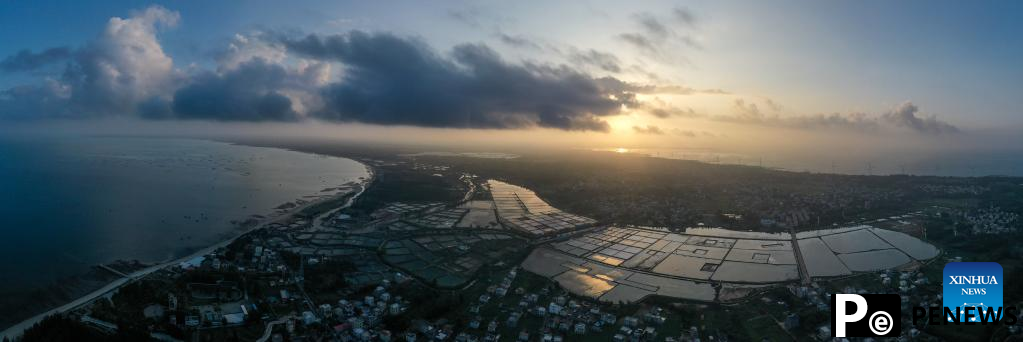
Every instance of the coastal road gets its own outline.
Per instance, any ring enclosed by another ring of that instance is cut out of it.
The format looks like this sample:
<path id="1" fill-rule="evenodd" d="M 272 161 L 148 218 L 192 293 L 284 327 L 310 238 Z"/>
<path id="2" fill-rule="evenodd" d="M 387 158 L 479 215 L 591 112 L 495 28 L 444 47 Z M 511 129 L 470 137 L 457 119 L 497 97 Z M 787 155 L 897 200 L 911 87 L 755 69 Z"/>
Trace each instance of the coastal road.
<path id="1" fill-rule="evenodd" d="M 117 289 L 155 271 L 163 268 L 165 264 L 153 266 L 134 272 L 127 277 L 118 279 L 97 290 L 66 304 L 28 319 L 8 328 L 0 333 L 0 337 L 8 338 L 12 340 L 19 336 L 27 329 L 49 315 L 71 311 L 83 305 L 90 303 L 100 297 L 112 292 Z"/>
<path id="2" fill-rule="evenodd" d="M 312 201 L 304 205 L 293 208 L 288 213 L 269 219 L 253 228 L 226 240 L 198 251 L 190 255 L 133 272 L 126 277 L 114 281 L 84 296 L 58 307 L 32 317 L 10 327 L 0 333 L 0 338 L 8 338 L 13 340 L 21 335 L 26 330 L 48 316 L 68 312 L 90 303 L 102 296 L 112 295 L 119 288 L 144 277 L 149 274 L 165 268 L 174 266 L 197 257 L 207 255 L 218 249 L 226 246 L 243 236 L 253 231 L 261 229 L 270 224 L 279 222 L 290 218 L 296 213 L 307 207 L 328 199 L 322 199 L 318 201 Z M 362 183 L 357 193 L 349 198 L 342 207 L 350 206 L 368 187 L 372 182 L 374 174 L 370 168 L 369 176 Z"/>
<path id="3" fill-rule="evenodd" d="M 296 318 L 295 316 L 289 316 L 283 317 L 276 320 L 268 323 L 265 328 L 263 336 L 256 340 L 258 342 L 265 342 L 269 340 L 271 336 L 272 330 L 275 325 L 283 324 L 284 323 L 291 319 Z"/>

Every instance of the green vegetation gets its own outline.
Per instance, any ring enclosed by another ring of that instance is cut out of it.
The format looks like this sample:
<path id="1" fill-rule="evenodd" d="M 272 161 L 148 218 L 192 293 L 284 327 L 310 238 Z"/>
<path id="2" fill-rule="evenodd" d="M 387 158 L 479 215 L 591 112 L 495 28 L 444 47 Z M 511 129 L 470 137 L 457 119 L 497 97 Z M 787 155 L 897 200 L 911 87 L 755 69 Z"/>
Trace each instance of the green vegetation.
<path id="1" fill-rule="evenodd" d="M 713 224 L 733 228 L 765 230 L 760 224 L 760 218 L 786 221 L 804 230 L 852 220 L 862 217 L 880 217 L 904 213 L 919 201 L 943 196 L 934 191 L 943 191 L 945 186 L 959 186 L 962 180 L 953 178 L 901 176 L 854 176 L 788 172 L 745 166 L 707 164 L 699 162 L 597 152 L 574 151 L 570 153 L 537 154 L 515 159 L 492 159 L 445 157 L 430 157 L 434 163 L 488 178 L 496 178 L 533 189 L 554 206 L 573 213 L 596 218 L 605 222 L 672 227 L 694 226 L 698 223 Z M 724 213 L 741 214 L 743 219 L 721 219 Z"/>
<path id="2" fill-rule="evenodd" d="M 102 333 L 72 318 L 58 315 L 59 316 L 49 316 L 25 331 L 21 339 L 22 342 L 41 342 L 64 341 L 81 341 L 85 342 L 96 341 L 130 341 L 145 340 L 147 336 L 130 335 L 126 334 L 108 335 Z"/>
<path id="3" fill-rule="evenodd" d="M 375 169 L 376 174 L 373 182 L 367 189 L 355 202 L 351 209 L 368 213 L 393 202 L 435 202 L 454 203 L 463 197 L 466 191 L 465 184 L 460 181 L 455 173 L 447 172 L 438 172 L 441 176 L 434 176 L 432 172 L 428 171 L 410 169 L 405 165 L 399 166 L 380 166 Z"/>

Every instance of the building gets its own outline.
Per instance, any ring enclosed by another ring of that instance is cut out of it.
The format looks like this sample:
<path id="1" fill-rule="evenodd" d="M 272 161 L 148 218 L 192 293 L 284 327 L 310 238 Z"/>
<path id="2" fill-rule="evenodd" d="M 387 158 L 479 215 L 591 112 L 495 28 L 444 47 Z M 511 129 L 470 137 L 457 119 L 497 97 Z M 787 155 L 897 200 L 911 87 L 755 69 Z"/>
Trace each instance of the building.
<path id="1" fill-rule="evenodd" d="M 784 323 L 784 327 L 785 329 L 790 331 L 799 327 L 799 317 L 798 315 L 794 313 L 790 313 L 785 319 Z"/>
<path id="2" fill-rule="evenodd" d="M 623 323 L 624 327 L 634 328 L 638 327 L 639 323 L 639 319 L 635 317 L 629 316 L 628 316 L 624 318 Z"/>
<path id="3" fill-rule="evenodd" d="M 302 314 L 302 319 L 304 324 L 306 325 L 310 325 L 315 323 L 319 321 L 318 320 L 314 313 L 311 311 L 304 311 Z"/>

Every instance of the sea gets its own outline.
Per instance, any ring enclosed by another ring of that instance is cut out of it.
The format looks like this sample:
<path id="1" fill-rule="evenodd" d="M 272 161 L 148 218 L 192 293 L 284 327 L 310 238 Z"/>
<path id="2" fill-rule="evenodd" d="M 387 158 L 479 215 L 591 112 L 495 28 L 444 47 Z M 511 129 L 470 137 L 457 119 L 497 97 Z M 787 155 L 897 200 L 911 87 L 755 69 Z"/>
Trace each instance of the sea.
<path id="1" fill-rule="evenodd" d="M 274 148 L 242 146 L 217 141 L 159 138 L 94 137 L 19 137 L 0 137 L 0 278 L 0 293 L 16 293 L 49 285 L 58 280 L 88 271 L 92 266 L 119 260 L 137 260 L 148 263 L 171 260 L 240 234 L 239 222 L 274 212 L 281 205 L 341 192 L 370 176 L 366 166 L 350 159 L 309 154 Z"/>

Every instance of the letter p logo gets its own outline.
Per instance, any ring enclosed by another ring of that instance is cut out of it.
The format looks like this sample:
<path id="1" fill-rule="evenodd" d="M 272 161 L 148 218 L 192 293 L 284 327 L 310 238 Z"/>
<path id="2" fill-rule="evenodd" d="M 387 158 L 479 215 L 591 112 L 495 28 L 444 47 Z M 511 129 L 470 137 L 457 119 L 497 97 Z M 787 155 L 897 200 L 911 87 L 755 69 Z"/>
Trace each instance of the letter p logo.
<path id="1" fill-rule="evenodd" d="M 901 297 L 896 294 L 833 294 L 832 299 L 832 329 L 834 337 L 893 337 L 900 335 Z"/>
<path id="2" fill-rule="evenodd" d="M 867 315 L 867 302 L 862 296 L 855 294 L 835 294 L 834 323 L 833 321 L 835 337 L 847 337 L 846 332 L 846 324 L 860 321 Z M 846 305 L 849 303 L 855 304 L 855 311 L 851 314 L 847 314 L 848 310 Z"/>

